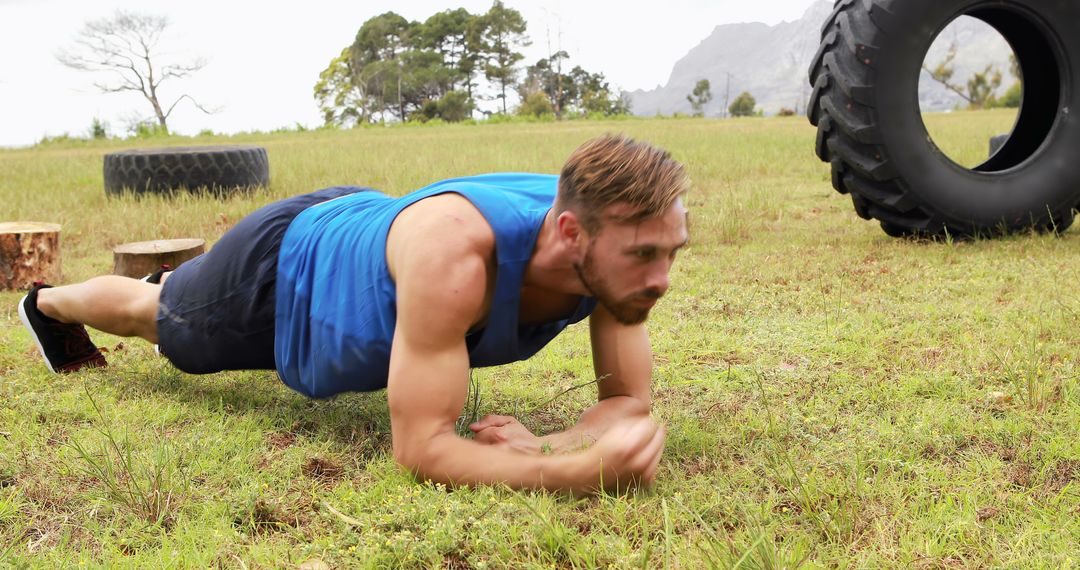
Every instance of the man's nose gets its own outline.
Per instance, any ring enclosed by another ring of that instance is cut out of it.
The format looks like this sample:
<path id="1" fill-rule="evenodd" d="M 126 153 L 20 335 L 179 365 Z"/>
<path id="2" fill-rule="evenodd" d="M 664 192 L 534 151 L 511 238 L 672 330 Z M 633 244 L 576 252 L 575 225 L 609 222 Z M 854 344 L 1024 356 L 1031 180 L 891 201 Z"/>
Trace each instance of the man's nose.
<path id="1" fill-rule="evenodd" d="M 650 272 L 648 276 L 646 286 L 647 290 L 658 293 L 657 297 L 664 295 L 670 286 L 670 270 L 671 266 L 668 262 L 662 264 L 658 264 L 657 268 Z"/>

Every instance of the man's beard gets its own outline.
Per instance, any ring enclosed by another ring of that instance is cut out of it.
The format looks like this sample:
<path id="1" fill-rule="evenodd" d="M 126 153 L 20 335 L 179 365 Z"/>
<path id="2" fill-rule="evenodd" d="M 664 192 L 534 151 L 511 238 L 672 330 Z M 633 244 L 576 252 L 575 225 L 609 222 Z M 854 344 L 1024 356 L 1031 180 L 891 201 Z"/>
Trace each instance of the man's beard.
<path id="1" fill-rule="evenodd" d="M 618 322 L 624 325 L 634 325 L 642 323 L 648 318 L 651 307 L 638 305 L 634 302 L 646 299 L 659 299 L 662 295 L 659 291 L 648 289 L 634 293 L 622 299 L 617 299 L 613 293 L 607 280 L 597 272 L 594 261 L 592 248 L 590 245 L 582 263 L 574 263 L 573 266 L 579 278 L 589 293 L 613 315 Z"/>

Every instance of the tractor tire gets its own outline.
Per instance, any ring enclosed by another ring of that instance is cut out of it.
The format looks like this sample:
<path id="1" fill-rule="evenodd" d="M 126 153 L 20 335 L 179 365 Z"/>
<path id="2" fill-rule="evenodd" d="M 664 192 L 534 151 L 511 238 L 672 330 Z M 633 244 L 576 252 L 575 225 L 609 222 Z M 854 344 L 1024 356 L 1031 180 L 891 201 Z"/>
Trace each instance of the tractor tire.
<path id="1" fill-rule="evenodd" d="M 252 146 L 214 146 L 210 147 L 179 147 L 130 150 L 108 154 L 104 157 L 104 180 L 106 193 L 112 195 L 130 192 L 137 194 L 154 193 L 168 194 L 180 191 L 200 192 L 208 191 L 219 196 L 256 187 L 265 187 L 269 185 L 269 170 L 267 153 L 264 148 Z"/>
<path id="2" fill-rule="evenodd" d="M 1062 231 L 1071 224 L 1080 201 L 1080 81 L 1080 2 L 1053 0 L 838 0 L 822 31 L 822 43 L 808 71 L 813 90 L 808 110 L 809 121 L 818 128 L 816 151 L 820 159 L 831 164 L 833 185 L 840 193 L 850 194 L 857 214 L 865 219 L 876 219 L 889 236 L 954 237 L 994 236 L 1028 230 Z M 946 26 L 962 15 L 975 17 L 994 27 L 1010 44 L 1022 69 L 1024 94 L 1017 121 L 1005 144 L 984 163 L 970 170 L 957 165 L 935 146 L 923 122 L 917 93 L 923 62 L 933 41 Z"/>

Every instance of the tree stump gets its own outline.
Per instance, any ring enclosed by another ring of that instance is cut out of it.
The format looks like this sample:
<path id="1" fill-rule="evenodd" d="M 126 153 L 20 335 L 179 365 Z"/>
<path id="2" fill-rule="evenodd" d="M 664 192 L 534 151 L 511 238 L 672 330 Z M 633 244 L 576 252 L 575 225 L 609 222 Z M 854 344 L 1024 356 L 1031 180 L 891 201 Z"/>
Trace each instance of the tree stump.
<path id="1" fill-rule="evenodd" d="M 29 289 L 35 281 L 58 283 L 61 278 L 61 262 L 59 238 L 61 226 L 56 224 L 33 222 L 2 222 L 0 226 L 0 290 Z"/>
<path id="2" fill-rule="evenodd" d="M 174 269 L 183 263 L 205 252 L 205 241 L 201 239 L 172 239 L 170 240 L 159 240 L 122 244 L 114 248 L 114 274 L 135 278 L 141 278 L 158 270 L 163 265 L 167 264 Z"/>

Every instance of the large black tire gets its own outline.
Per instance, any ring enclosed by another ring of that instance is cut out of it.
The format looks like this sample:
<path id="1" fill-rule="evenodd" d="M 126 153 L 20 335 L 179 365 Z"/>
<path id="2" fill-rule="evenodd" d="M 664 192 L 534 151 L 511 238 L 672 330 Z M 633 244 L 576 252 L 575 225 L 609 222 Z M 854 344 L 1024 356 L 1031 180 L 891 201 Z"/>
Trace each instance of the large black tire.
<path id="1" fill-rule="evenodd" d="M 209 191 L 219 195 L 269 185 L 269 168 L 266 150 L 259 146 L 232 146 L 156 148 L 131 150 L 107 154 L 104 159 L 104 179 L 106 194 L 118 194 L 126 192 L 143 193 L 170 193 L 181 190 L 195 191 Z"/>
<path id="2" fill-rule="evenodd" d="M 879 221 L 888 235 L 957 236 L 988 236 L 1025 230 L 1062 231 L 1071 224 L 1080 199 L 1080 32 L 1080 2 L 1055 0 L 838 0 L 822 31 L 822 44 L 809 69 L 813 92 L 808 111 L 809 120 L 818 128 L 817 155 L 831 164 L 833 185 L 840 193 L 850 193 L 858 216 Z M 968 170 L 951 161 L 933 143 L 922 120 L 918 97 L 919 78 L 924 59 L 934 39 L 950 22 L 963 15 L 979 18 L 999 31 L 1015 52 L 1023 73 L 1024 95 L 1017 123 L 1006 144 L 984 164 Z"/>

